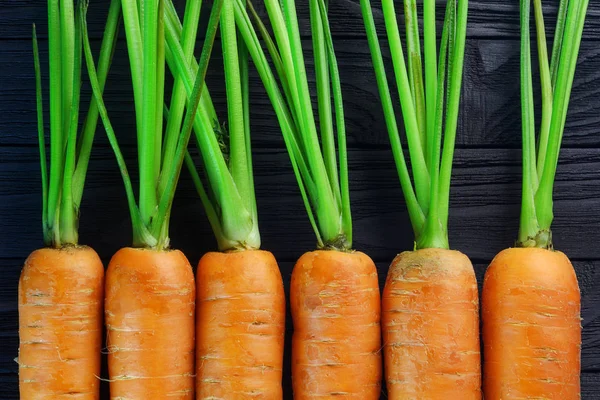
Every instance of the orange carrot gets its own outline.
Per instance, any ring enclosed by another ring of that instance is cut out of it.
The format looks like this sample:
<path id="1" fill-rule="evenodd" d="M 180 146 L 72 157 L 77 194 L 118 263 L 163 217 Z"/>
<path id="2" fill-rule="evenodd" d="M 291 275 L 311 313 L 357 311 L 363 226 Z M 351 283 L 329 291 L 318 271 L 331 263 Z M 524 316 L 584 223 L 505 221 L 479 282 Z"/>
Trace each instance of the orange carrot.
<path id="1" fill-rule="evenodd" d="M 106 293 L 105 310 L 107 334 L 108 362 L 111 398 L 118 399 L 194 399 L 194 325 L 195 289 L 192 269 L 186 257 L 178 250 L 165 251 L 131 248 L 123 248 L 114 255 L 109 264 L 106 276 Z"/>
<path id="2" fill-rule="evenodd" d="M 546 44 L 543 10 L 539 1 L 534 2 L 542 97 L 542 109 L 539 135 L 536 139 L 532 78 L 530 26 L 531 1 L 522 0 L 520 4 L 521 36 L 522 167 L 522 201 L 517 247 L 504 250 L 495 257 L 485 274 L 482 298 L 482 324 L 484 348 L 484 395 L 487 400 L 506 399 L 553 399 L 568 400 L 580 398 L 580 348 L 581 344 L 580 295 L 576 274 L 566 254 L 554 250 L 552 241 L 553 201 L 554 184 L 571 91 L 588 4 L 588 0 L 560 1 L 553 51 L 550 62 Z"/>
<path id="3" fill-rule="evenodd" d="M 381 361 L 380 298 L 376 267 L 371 259 L 363 253 L 324 250 L 305 253 L 298 261 L 293 270 L 290 290 L 291 306 L 294 328 L 292 347 L 292 367 L 294 398 L 299 400 L 321 398 L 356 399 L 379 399 L 382 373 Z"/>
<path id="4" fill-rule="evenodd" d="M 575 273 L 569 259 L 561 252 L 535 248 L 511 248 L 503 251 L 494 258 L 485 276 L 482 298 L 482 307 L 484 354 L 484 392 L 486 399 L 531 398 L 568 400 L 580 398 L 580 383 L 579 379 L 581 331 L 580 318 L 580 293 Z"/>
<path id="5" fill-rule="evenodd" d="M 21 399 L 54 399 L 70 397 L 81 399 L 99 399 L 100 354 L 102 335 L 102 308 L 104 273 L 103 265 L 93 249 L 83 246 L 69 246 L 59 249 L 45 248 L 34 251 L 26 260 L 19 282 L 19 373 L 20 393 Z"/>
<path id="6" fill-rule="evenodd" d="M 270 252 L 257 250 L 226 252 L 210 252 L 203 256 L 199 263 L 197 273 L 197 300 L 196 323 L 197 342 L 196 365 L 196 390 L 198 399 L 255 399 L 282 399 L 282 371 L 285 325 L 285 297 L 281 275 L 274 257 Z"/>
<path id="7" fill-rule="evenodd" d="M 391 399 L 481 399 L 481 388 L 478 300 L 477 283 L 471 262 L 465 255 L 457 251 L 431 248 L 402 253 L 395 258 L 390 268 L 383 294 L 382 319 L 385 365 L 388 394 Z"/>

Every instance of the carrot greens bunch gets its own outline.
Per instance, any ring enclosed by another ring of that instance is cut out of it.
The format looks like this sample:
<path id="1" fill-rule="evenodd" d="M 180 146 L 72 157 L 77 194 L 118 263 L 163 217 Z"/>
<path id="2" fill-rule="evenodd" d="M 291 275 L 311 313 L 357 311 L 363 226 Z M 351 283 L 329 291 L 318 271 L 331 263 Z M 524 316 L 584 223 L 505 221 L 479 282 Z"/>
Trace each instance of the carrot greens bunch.
<path id="1" fill-rule="evenodd" d="M 518 243 L 520 247 L 536 247 L 552 249 L 552 236 L 550 228 L 553 218 L 553 189 L 560 148 L 562 140 L 586 13 L 589 0 L 564 0 L 560 2 L 552 52 L 550 58 L 548 53 L 544 20 L 541 0 L 533 0 L 535 16 L 542 99 L 541 122 L 536 144 L 530 41 L 530 24 L 531 0 L 521 0 L 521 81 L 523 168 L 523 178 L 521 216 Z"/>
<path id="2" fill-rule="evenodd" d="M 294 0 L 266 0 L 265 3 L 274 34 L 273 39 L 249 2 L 249 14 L 243 0 L 235 0 L 235 18 L 244 41 L 264 84 L 276 112 L 293 168 L 311 224 L 316 235 L 318 247 L 345 250 L 352 247 L 352 226 L 349 193 L 345 125 L 339 74 L 327 14 L 327 6 L 324 0 L 309 0 L 311 27 L 316 76 L 318 127 L 312 105 Z M 262 49 L 250 15 L 265 43 L 275 69 L 274 74 Z"/>
<path id="3" fill-rule="evenodd" d="M 41 169 L 43 201 L 42 205 L 44 241 L 46 245 L 56 247 L 78 243 L 79 210 L 98 118 L 98 109 L 96 101 L 92 100 L 82 127 L 79 127 L 82 56 L 82 28 L 81 9 L 75 6 L 73 1 L 49 0 L 48 4 L 50 107 L 50 163 L 48 171 L 43 115 L 42 87 L 38 45 L 35 24 L 33 28 L 33 48 L 36 84 L 38 135 Z M 120 18 L 120 8 L 117 2 L 113 2 L 110 7 L 100 52 L 98 76 L 98 88 L 101 93 L 104 86 L 113 55 Z"/>
<path id="4" fill-rule="evenodd" d="M 218 26 L 223 0 L 216 0 L 212 8 L 202 51 L 187 103 L 179 97 L 172 98 L 169 110 L 166 128 L 163 132 L 163 119 L 168 115 L 164 112 L 165 60 L 169 52 L 166 47 L 165 32 L 172 19 L 172 4 L 165 0 L 143 2 L 143 7 L 135 0 L 112 1 L 121 3 L 127 40 L 133 87 L 137 131 L 139 178 L 139 202 L 136 201 L 130 178 L 113 128 L 102 99 L 98 77 L 90 49 L 84 17 L 86 5 L 82 4 L 82 21 L 85 56 L 92 87 L 109 140 L 115 154 L 125 186 L 132 221 L 134 246 L 163 249 L 169 246 L 168 224 L 177 181 L 183 164 L 197 108 L 201 100 L 206 72 Z M 183 65 L 177 67 L 185 70 L 184 59 L 175 58 L 174 63 Z M 198 2 L 188 2 L 198 6 Z M 181 121 L 185 109 L 185 118 Z"/>
<path id="5" fill-rule="evenodd" d="M 361 6 L 373 63 L 391 145 L 407 207 L 415 235 L 416 248 L 437 248 L 448 249 L 448 217 L 450 182 L 456 134 L 465 47 L 468 4 L 467 0 L 451 0 L 447 3 L 438 55 L 435 13 L 435 0 L 423 0 L 423 52 L 421 52 L 416 0 L 405 0 L 406 54 L 405 58 L 393 0 L 382 0 L 382 8 L 404 122 L 412 171 L 412 180 L 404 155 L 378 37 L 369 0 L 361 0 Z"/>

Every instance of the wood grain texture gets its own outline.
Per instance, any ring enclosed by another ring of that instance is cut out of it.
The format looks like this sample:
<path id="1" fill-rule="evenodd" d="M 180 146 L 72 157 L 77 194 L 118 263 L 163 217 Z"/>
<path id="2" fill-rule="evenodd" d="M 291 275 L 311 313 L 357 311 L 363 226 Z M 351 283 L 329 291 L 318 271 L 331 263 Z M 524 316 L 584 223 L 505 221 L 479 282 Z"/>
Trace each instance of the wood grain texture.
<path id="1" fill-rule="evenodd" d="M 470 0 L 469 5 L 469 22 L 468 35 L 472 37 L 518 37 L 519 30 L 518 2 L 510 1 Z M 14 38 L 29 39 L 31 35 L 31 24 L 36 23 L 42 36 L 47 31 L 46 10 L 37 2 L 29 0 L 8 0 L 3 5 L 0 23 L 0 38 Z M 330 22 L 333 36 L 358 37 L 365 37 L 363 22 L 360 12 L 360 0 L 331 0 L 330 5 Z M 103 31 L 109 0 L 90 1 L 89 14 L 89 26 L 91 37 L 100 37 Z M 587 25 L 583 37 L 597 40 L 600 29 L 600 6 L 598 2 L 590 1 Z M 306 36 L 310 33 L 307 0 L 298 0 L 297 2 L 301 33 Z M 552 32 L 555 24 L 556 2 L 545 1 L 544 5 L 547 29 Z M 380 27 L 384 26 L 380 0 L 372 0 L 373 11 L 376 24 Z M 436 0 L 438 7 L 438 22 L 442 21 L 444 0 Z M 260 0 L 254 3 L 261 16 L 265 16 L 264 6 Z M 183 10 L 186 0 L 173 0 L 179 10 Z M 206 18 L 207 5 L 203 5 L 203 14 Z M 402 7 L 397 7 L 398 14 L 402 15 Z M 212 4 L 207 0 L 206 4 Z"/>
<path id="2" fill-rule="evenodd" d="M 467 42 L 464 79 L 457 142 L 457 147 L 503 147 L 520 148 L 519 51 L 518 40 L 504 40 L 472 39 Z M 340 39 L 335 42 L 340 69 L 349 145 L 358 148 L 366 146 L 388 147 L 388 138 L 366 39 Z M 37 140 L 34 82 L 31 47 L 29 41 L 0 41 L 0 70 L 2 74 L 2 89 L 0 93 L 0 145 L 35 145 Z M 600 102 L 595 101 L 600 89 L 600 46 L 593 42 L 583 42 L 569 110 L 564 141 L 564 147 L 600 146 L 597 127 L 600 122 Z M 135 136 L 131 82 L 125 42 L 120 41 L 106 90 L 106 101 L 110 117 L 123 144 L 133 144 Z M 272 108 L 257 73 L 252 68 L 250 85 L 252 108 L 253 139 L 256 146 L 263 147 L 283 146 L 280 130 Z M 218 113 L 222 121 L 226 118 L 226 104 L 220 47 L 217 43 L 207 78 Z M 41 42 L 42 68 L 47 75 L 47 42 Z M 90 88 L 86 84 L 82 97 L 86 103 L 91 96 Z M 108 144 L 101 128 L 97 143 Z M 399 125 L 403 126 L 399 110 L 399 103 L 395 102 Z M 49 120 L 47 113 L 45 119 L 47 133 Z M 384 47 L 385 54 L 390 65 L 389 53 Z M 305 48 L 310 49 L 309 41 L 305 40 Z M 307 61 L 312 67 L 312 57 L 307 57 Z M 44 103 L 48 110 L 47 96 Z"/>

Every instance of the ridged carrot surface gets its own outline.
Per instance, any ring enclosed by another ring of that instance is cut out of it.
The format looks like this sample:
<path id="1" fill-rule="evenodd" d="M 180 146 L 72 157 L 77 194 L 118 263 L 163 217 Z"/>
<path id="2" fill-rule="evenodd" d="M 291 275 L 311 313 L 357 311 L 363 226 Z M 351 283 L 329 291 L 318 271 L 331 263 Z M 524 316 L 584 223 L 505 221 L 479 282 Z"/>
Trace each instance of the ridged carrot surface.
<path id="1" fill-rule="evenodd" d="M 376 267 L 371 259 L 363 253 L 322 250 L 305 253 L 297 262 L 292 273 L 290 293 L 291 310 L 294 326 L 292 345 L 292 374 L 294 399 L 380 399 L 382 367 L 381 362 L 380 297 Z"/>
<path id="2" fill-rule="evenodd" d="M 114 255 L 109 264 L 106 276 L 106 297 L 105 306 L 110 393 L 112 399 L 194 399 L 194 331 L 195 287 L 192 269 L 186 257 L 178 250 L 165 251 L 131 248 L 123 248 Z"/>
<path id="3" fill-rule="evenodd" d="M 102 336 L 102 316 L 104 281 L 104 269 L 101 261 L 93 249 L 83 246 L 69 246 L 59 249 L 45 248 L 34 251 L 26 260 L 19 282 L 18 296 L 19 302 L 19 382 L 21 399 L 56 399 L 73 398 L 90 400 L 99 398 L 100 355 Z"/>
<path id="4" fill-rule="evenodd" d="M 580 352 L 581 340 L 580 293 L 575 273 L 569 260 L 562 252 L 536 248 L 511 248 L 503 251 L 496 256 L 486 272 L 482 296 L 482 310 L 484 353 L 484 397 L 489 400 L 512 399 L 568 400 L 580 398 Z"/>
<path id="5" fill-rule="evenodd" d="M 282 279 L 276 260 L 270 252 L 258 250 L 229 252 L 210 252 L 203 256 L 199 263 L 197 271 L 197 302 L 196 323 L 197 341 L 196 364 L 196 381 L 197 399 L 282 399 L 282 371 L 285 325 L 285 297 Z"/>
<path id="6" fill-rule="evenodd" d="M 478 298 L 477 283 L 472 265 L 468 257 L 457 251 L 431 248 L 401 253 L 395 258 L 389 270 L 382 300 L 382 319 L 386 382 L 389 399 L 414 399 L 427 400 L 450 399 L 481 399 L 481 385 Z"/>

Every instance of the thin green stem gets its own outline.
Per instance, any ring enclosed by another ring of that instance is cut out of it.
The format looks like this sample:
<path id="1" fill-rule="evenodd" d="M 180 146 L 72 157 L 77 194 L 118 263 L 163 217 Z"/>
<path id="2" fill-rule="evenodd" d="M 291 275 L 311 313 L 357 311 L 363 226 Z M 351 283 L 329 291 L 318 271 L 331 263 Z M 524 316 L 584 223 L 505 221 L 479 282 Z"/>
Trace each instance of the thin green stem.
<path id="1" fill-rule="evenodd" d="M 328 178 L 323 156 L 320 147 L 313 112 L 300 37 L 296 8 L 294 0 L 283 0 L 282 8 L 287 30 L 287 39 L 289 43 L 292 56 L 292 62 L 286 66 L 286 73 L 295 77 L 296 90 L 299 95 L 299 112 L 301 123 L 301 135 L 304 146 L 307 151 L 306 158 L 318 192 L 318 196 L 312 198 L 313 204 L 315 208 L 320 231 L 326 246 L 330 246 L 339 241 L 339 237 L 343 234 L 341 224 L 340 211 L 335 199 L 334 193 L 331 189 L 331 184 Z M 272 24 L 277 23 L 279 19 L 271 19 Z M 311 25 L 318 22 L 311 19 Z M 266 0 L 271 3 L 276 0 Z"/>
<path id="2" fill-rule="evenodd" d="M 153 247 L 157 244 L 157 240 L 150 233 L 142 221 L 140 213 L 135 201 L 135 196 L 124 158 L 121 152 L 105 106 L 102 97 L 102 92 L 99 85 L 98 78 L 91 50 L 87 30 L 86 17 L 86 6 L 82 1 L 81 5 L 82 9 L 81 15 L 83 36 L 84 52 L 89 78 L 93 93 L 97 103 L 100 116 L 103 122 L 108 139 L 116 158 L 125 187 L 128 205 L 132 221 L 133 235 L 133 245 L 136 247 Z"/>
<path id="3" fill-rule="evenodd" d="M 158 17 L 156 59 L 157 57 L 156 66 L 157 64 L 155 89 L 156 93 L 155 116 L 154 128 L 155 132 L 154 165 L 154 175 L 153 180 L 155 183 L 155 192 L 160 193 L 156 183 L 159 182 L 161 169 L 163 138 L 163 112 L 165 85 L 165 51 L 164 28 L 164 17 L 165 11 L 164 2 L 167 0 L 158 0 Z"/>
<path id="4" fill-rule="evenodd" d="M 51 232 L 52 242 L 59 242 L 59 228 L 58 223 L 59 205 L 62 185 L 64 152 L 63 127 L 62 85 L 61 50 L 61 42 L 60 13 L 59 0 L 49 0 L 48 7 L 48 12 L 49 70 L 50 92 L 50 177 L 49 182 L 47 223 Z"/>
<path id="5" fill-rule="evenodd" d="M 393 106 L 381 51 L 371 7 L 370 0 L 360 0 L 361 8 L 375 72 L 386 124 L 391 144 L 393 154 L 401 184 L 401 187 L 405 198 L 411 222 L 415 235 L 418 236 L 423 228 L 425 217 L 417 199 L 411 180 L 399 136 L 399 132 Z"/>
<path id="6" fill-rule="evenodd" d="M 88 111 L 79 140 L 78 147 L 77 163 L 73 177 L 73 200 L 77 210 L 80 206 L 90 157 L 98 120 L 98 109 L 96 101 L 94 97 L 92 97 Z M 105 83 L 112 60 L 118 35 L 121 7 L 121 0 L 112 0 L 109 10 L 107 21 L 105 27 L 98 64 L 98 78 L 101 92 L 103 92 Z"/>
<path id="7" fill-rule="evenodd" d="M 539 231 L 539 226 L 536 214 L 534 198 L 535 193 L 534 184 L 535 159 L 531 157 L 532 149 L 535 145 L 535 130 L 532 73 L 531 68 L 530 29 L 530 0 L 521 0 L 521 92 L 522 114 L 522 157 L 523 161 L 522 200 L 519 237 L 518 241 L 522 246 L 527 247 L 532 240 L 534 241 Z"/>
<path id="8" fill-rule="evenodd" d="M 72 120 L 70 117 L 72 110 L 71 110 L 73 90 L 73 84 L 72 80 L 75 67 L 75 27 L 75 22 L 73 0 L 60 0 L 60 12 L 61 50 L 60 54 L 61 60 L 62 78 L 61 82 L 62 92 L 62 104 L 63 142 L 63 146 L 66 146 L 70 129 L 70 124 Z"/>
<path id="9" fill-rule="evenodd" d="M 153 225 L 152 217 L 156 211 L 157 203 L 155 168 L 156 136 L 156 112 L 157 102 L 156 91 L 158 72 L 158 59 L 157 54 L 158 42 L 165 39 L 158 37 L 158 1 L 144 2 L 142 31 L 143 57 L 143 68 L 142 91 L 144 97 L 141 112 L 142 113 L 140 134 L 138 136 L 139 184 L 139 207 L 143 222 L 148 226 Z"/>
<path id="10" fill-rule="evenodd" d="M 554 93 L 553 111 L 550 129 L 550 136 L 544 168 L 539 187 L 535 197 L 535 205 L 541 231 L 549 231 L 553 218 L 553 189 L 557 165 L 571 92 L 586 14 L 589 0 L 574 0 L 569 2 L 565 25 L 565 31 L 559 63 L 557 77 L 557 81 Z"/>
<path id="11" fill-rule="evenodd" d="M 437 82 L 438 78 L 437 71 L 436 21 L 435 4 L 435 0 L 424 0 L 424 4 L 423 8 L 424 12 L 424 26 L 423 30 L 424 34 L 424 49 L 426 97 L 427 123 L 426 129 L 427 135 L 426 156 L 429 163 L 433 156 L 433 149 L 436 127 L 435 128 L 437 100 Z"/>
<path id="12" fill-rule="evenodd" d="M 431 169 L 431 190 L 429 211 L 427 215 L 425 227 L 421 235 L 416 237 L 416 248 L 449 248 L 447 227 L 443 226 L 440 220 L 439 186 L 440 166 L 440 159 L 442 146 L 444 107 L 444 97 L 447 61 L 448 59 L 448 52 L 452 52 L 454 40 L 450 41 L 450 34 L 455 31 L 456 13 L 455 1 L 448 1 L 445 16 L 440 47 L 440 55 L 438 63 L 437 103 L 436 107 L 435 124 L 435 130 L 431 145 L 432 152 L 430 161 Z"/>
<path id="13" fill-rule="evenodd" d="M 167 122 L 163 152 L 162 164 L 165 165 L 169 160 L 173 160 L 176 149 L 178 136 L 180 131 L 187 98 L 185 88 L 181 77 L 175 75 L 169 110 L 169 115 Z M 181 33 L 178 33 L 181 39 L 180 43 L 187 62 L 191 64 L 194 57 L 194 47 L 196 40 L 201 8 L 201 1 L 195 0 L 193 1 L 187 1 Z M 177 27 L 179 20 L 171 0 L 167 0 L 165 12 L 170 24 Z M 159 185 L 159 194 L 164 191 L 165 180 L 161 179 Z"/>
<path id="14" fill-rule="evenodd" d="M 555 88 L 558 75 L 558 68 L 560 56 L 562 49 L 562 45 L 564 34 L 565 24 L 567 12 L 568 8 L 567 7 L 569 0 L 560 0 L 557 16 L 556 28 L 555 29 L 552 53 L 550 69 L 551 78 L 552 82 L 552 87 Z"/>
<path id="15" fill-rule="evenodd" d="M 320 126 L 320 131 L 324 161 L 328 179 L 337 205 L 341 208 L 341 195 L 339 191 L 340 186 L 339 181 L 332 113 L 331 102 L 331 87 L 329 65 L 328 57 L 329 53 L 325 43 L 324 26 L 318 0 L 310 0 L 309 3 L 314 60 L 316 80 L 318 111 Z"/>
<path id="16" fill-rule="evenodd" d="M 257 69 L 276 113 L 292 166 L 309 219 L 315 233 L 318 247 L 323 248 L 325 244 L 315 217 L 309 197 L 317 196 L 317 190 L 312 180 L 304 159 L 304 155 L 295 139 L 297 136 L 296 129 L 300 129 L 295 124 L 288 106 L 296 103 L 287 103 L 280 91 L 275 78 L 250 21 L 242 0 L 237 0 L 235 10 L 236 23 Z M 283 51 L 286 42 L 285 35 L 278 39 L 280 53 L 283 61 L 287 57 Z M 274 16 L 282 11 L 278 6 L 272 11 Z M 288 78 L 289 82 L 293 82 L 293 74 L 291 77 L 281 76 L 283 78 Z M 295 85 L 290 84 L 290 93 L 295 89 Z M 278 32 L 278 25 L 274 25 L 274 31 Z"/>
<path id="17" fill-rule="evenodd" d="M 180 134 L 174 161 L 166 173 L 169 178 L 159 204 L 157 218 L 161 222 L 172 206 L 175 188 L 186 153 L 189 140 L 196 118 L 202 90 L 219 22 L 224 4 L 224 0 L 217 0 L 213 5 L 210 17 L 205 40 L 200 58 L 198 71 L 188 103 L 181 134 Z M 225 234 L 234 241 L 244 239 L 251 227 L 251 218 L 246 219 L 250 226 L 240 223 L 239 218 L 234 221 L 225 220 L 222 226 Z M 173 40 L 173 29 L 167 21 L 167 31 L 172 32 L 167 35 L 168 47 L 177 47 L 177 73 L 184 77 L 185 65 L 185 58 L 179 44 Z M 216 192 L 221 196 L 223 215 L 234 215 L 230 212 L 234 207 L 230 202 L 234 201 L 230 197 L 234 190 L 226 192 L 222 191 Z M 159 238 L 159 245 L 164 242 L 164 238 Z M 232 207 L 228 209 L 224 207 Z"/>
<path id="18" fill-rule="evenodd" d="M 404 121 L 417 197 L 422 212 L 426 213 L 429 206 L 429 199 L 430 185 L 429 174 L 425 159 L 424 149 L 422 148 L 421 143 L 416 114 L 410 91 L 410 87 L 401 43 L 393 0 L 383 0 L 382 5 L 384 18 L 396 79 Z"/>
<path id="19" fill-rule="evenodd" d="M 81 65 L 82 61 L 81 52 L 81 18 L 78 14 L 82 11 L 78 9 L 77 14 L 75 18 L 73 63 L 74 62 L 73 74 L 70 80 L 73 93 L 71 95 L 70 119 L 65 160 L 60 216 L 60 241 L 62 245 L 67 244 L 77 245 L 78 241 L 78 217 L 79 211 L 75 206 L 73 198 L 72 182 L 76 164 L 76 148 L 80 99 L 81 77 Z"/>
<path id="20" fill-rule="evenodd" d="M 47 163 L 45 137 L 43 115 L 43 99 L 42 92 L 41 73 L 38 44 L 35 24 L 33 24 L 32 31 L 33 53 L 36 90 L 36 104 L 37 118 L 38 140 L 40 159 L 40 170 L 42 186 L 42 221 L 44 242 L 46 246 L 51 246 L 51 237 L 48 225 L 48 180 Z"/>
<path id="21" fill-rule="evenodd" d="M 541 0 L 534 0 L 534 5 L 536 26 L 538 50 L 538 55 L 541 81 L 542 103 L 542 111 L 538 150 L 536 174 L 533 181 L 534 185 L 534 190 L 536 190 L 539 183 L 539 178 L 542 174 L 545 162 L 552 114 L 553 92 L 551 74 L 548 59 L 548 54 L 546 40 L 546 35 Z"/>
<path id="22" fill-rule="evenodd" d="M 333 41 L 328 20 L 327 11 L 327 7 L 324 0 L 318 2 L 327 50 L 331 77 L 338 143 L 339 173 L 339 187 L 341 199 L 342 225 L 347 247 L 351 249 L 353 240 L 351 210 L 350 201 L 349 178 L 346 137 L 346 133 L 341 84 L 339 77 L 339 69 L 333 46 Z"/>
<path id="23" fill-rule="evenodd" d="M 135 109 L 136 125 L 137 129 L 138 141 L 141 140 L 142 116 L 142 110 L 144 101 L 143 86 L 143 49 L 142 38 L 137 1 L 135 0 L 122 0 L 122 10 L 127 43 L 127 49 L 129 56 L 130 68 L 132 79 Z"/>
<path id="24" fill-rule="evenodd" d="M 409 82 L 415 109 L 422 148 L 427 150 L 427 121 L 426 117 L 427 113 L 425 102 L 425 98 L 423 78 L 423 70 L 419 34 L 417 7 L 416 0 L 405 0 L 404 3 L 406 38 Z"/>
<path id="25" fill-rule="evenodd" d="M 442 156 L 440 170 L 439 196 L 440 222 L 443 230 L 447 230 L 448 223 L 449 203 L 450 185 L 458 118 L 460 96 L 462 81 L 466 36 L 468 8 L 468 0 L 458 0 L 457 6 L 455 42 L 451 48 L 452 52 L 452 57 L 451 62 L 448 67 L 448 97 L 447 108 Z"/>

